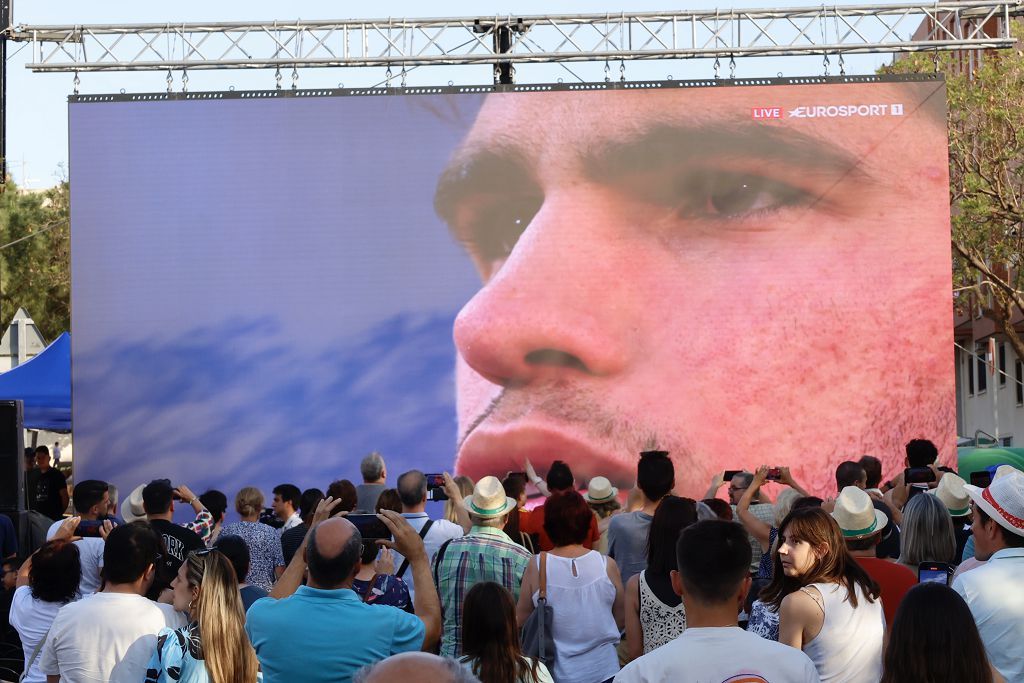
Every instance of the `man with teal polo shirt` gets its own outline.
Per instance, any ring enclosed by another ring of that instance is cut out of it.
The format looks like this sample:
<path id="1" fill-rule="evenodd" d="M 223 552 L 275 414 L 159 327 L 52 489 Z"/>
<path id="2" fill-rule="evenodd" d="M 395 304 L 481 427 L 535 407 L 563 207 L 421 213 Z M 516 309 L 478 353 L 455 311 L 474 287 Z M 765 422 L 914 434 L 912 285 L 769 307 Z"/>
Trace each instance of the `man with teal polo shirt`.
<path id="1" fill-rule="evenodd" d="M 524 572 L 532 555 L 528 550 L 512 541 L 503 531 L 508 514 L 518 504 L 515 500 L 506 496 L 501 482 L 495 476 L 484 476 L 476 485 L 472 496 L 464 499 L 463 504 L 470 516 L 472 528 L 465 536 L 448 541 L 439 548 L 433 559 L 433 577 L 441 603 L 443 619 L 443 631 L 440 655 L 448 657 L 459 657 L 462 653 L 462 606 L 465 595 L 477 582 L 494 581 L 508 589 L 517 602 Z"/>
<path id="2" fill-rule="evenodd" d="M 429 563 L 420 537 L 399 514 L 386 510 L 378 515 L 388 526 L 395 540 L 386 544 L 399 550 L 408 560 L 421 588 L 415 595 L 415 616 L 390 606 L 365 604 L 351 588 L 353 578 L 359 572 L 363 541 L 357 528 L 345 518 L 335 518 L 320 522 L 333 508 L 333 499 L 327 498 L 318 507 L 306 538 L 269 597 L 256 600 L 246 614 L 246 629 L 261 665 L 264 683 L 349 683 L 354 673 L 362 667 L 402 652 L 433 649 L 440 630 L 440 610 L 436 593 L 431 588 Z M 308 570 L 307 585 L 300 585 L 302 576 Z"/>

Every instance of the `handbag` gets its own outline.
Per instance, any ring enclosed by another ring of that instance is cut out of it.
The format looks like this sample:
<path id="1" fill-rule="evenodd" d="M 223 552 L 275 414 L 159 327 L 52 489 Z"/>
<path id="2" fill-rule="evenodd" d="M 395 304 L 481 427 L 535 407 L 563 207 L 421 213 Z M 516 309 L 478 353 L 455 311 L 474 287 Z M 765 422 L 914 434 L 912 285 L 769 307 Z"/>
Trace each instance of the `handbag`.
<path id="1" fill-rule="evenodd" d="M 529 656 L 538 659 L 551 671 L 553 670 L 555 654 L 555 646 L 552 633 L 553 613 L 553 607 L 547 604 L 546 591 L 546 552 L 541 552 L 539 559 L 540 581 L 536 608 L 523 625 L 522 634 L 523 653 Z"/>

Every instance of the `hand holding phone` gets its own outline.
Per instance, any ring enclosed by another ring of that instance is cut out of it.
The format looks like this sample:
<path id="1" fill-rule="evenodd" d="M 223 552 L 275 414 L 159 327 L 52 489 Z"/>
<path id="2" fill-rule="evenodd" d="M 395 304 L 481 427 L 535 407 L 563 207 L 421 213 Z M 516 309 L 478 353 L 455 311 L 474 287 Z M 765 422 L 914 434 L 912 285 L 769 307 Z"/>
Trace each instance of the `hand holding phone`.
<path id="1" fill-rule="evenodd" d="M 779 467 L 770 467 L 767 472 L 766 479 L 768 481 L 779 481 L 782 476 L 782 469 Z"/>
<path id="2" fill-rule="evenodd" d="M 449 496 L 445 490 L 445 481 L 443 473 L 425 474 L 427 486 L 427 499 L 433 501 L 441 501 L 448 500 Z"/>

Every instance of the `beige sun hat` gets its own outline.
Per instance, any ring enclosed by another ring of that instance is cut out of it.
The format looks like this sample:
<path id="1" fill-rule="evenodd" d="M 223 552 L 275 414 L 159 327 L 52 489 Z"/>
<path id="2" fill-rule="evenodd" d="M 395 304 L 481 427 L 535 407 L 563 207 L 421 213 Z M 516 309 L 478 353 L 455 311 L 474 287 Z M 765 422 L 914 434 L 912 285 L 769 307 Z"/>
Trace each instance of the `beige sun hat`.
<path id="1" fill-rule="evenodd" d="M 832 514 L 846 539 L 854 539 L 866 537 L 882 530 L 888 524 L 888 518 L 885 514 L 874 507 L 871 497 L 863 490 L 855 486 L 847 486 L 839 494 Z"/>
<path id="2" fill-rule="evenodd" d="M 142 494 L 145 484 L 140 484 L 131 492 L 120 510 L 123 520 L 127 523 L 131 523 L 137 521 L 146 521 L 146 516 Z"/>
<path id="3" fill-rule="evenodd" d="M 472 514 L 482 518 L 494 518 L 502 516 L 517 506 L 515 499 L 506 496 L 505 492 L 500 480 L 493 476 L 485 476 L 476 483 L 473 494 L 463 500 L 464 507 Z"/>
<path id="4" fill-rule="evenodd" d="M 1018 536 L 1024 536 L 1024 473 L 1014 469 L 1008 473 L 993 479 L 989 487 L 983 489 L 969 484 L 964 487 L 973 502 L 1000 525 Z"/>
<path id="5" fill-rule="evenodd" d="M 602 476 L 597 476 L 590 480 L 587 491 L 583 498 L 588 502 L 596 504 L 605 503 L 615 499 L 618 494 L 618 489 L 611 485 L 610 480 Z"/>
<path id="6" fill-rule="evenodd" d="M 966 483 L 959 475 L 949 472 L 945 472 L 939 482 L 938 486 L 929 492 L 937 497 L 946 507 L 952 517 L 967 516 L 970 512 L 970 499 L 965 488 Z"/>

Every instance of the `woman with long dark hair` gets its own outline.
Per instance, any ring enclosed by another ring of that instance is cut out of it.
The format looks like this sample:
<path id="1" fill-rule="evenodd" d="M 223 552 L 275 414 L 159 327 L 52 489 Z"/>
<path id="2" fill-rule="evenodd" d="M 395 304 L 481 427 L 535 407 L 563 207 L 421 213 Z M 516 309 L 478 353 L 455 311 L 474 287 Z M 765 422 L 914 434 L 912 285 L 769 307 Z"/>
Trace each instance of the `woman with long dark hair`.
<path id="1" fill-rule="evenodd" d="M 25 683 L 44 683 L 47 678 L 39 668 L 40 643 L 46 636 L 60 608 L 80 597 L 79 590 L 81 567 L 79 548 L 68 539 L 81 518 L 74 517 L 64 523 L 57 535 L 34 553 L 21 567 L 10 609 L 9 623 L 17 631 L 23 647 L 25 662 Z"/>
<path id="2" fill-rule="evenodd" d="M 511 593 L 498 583 L 489 581 L 476 584 L 465 595 L 463 610 L 463 656 L 460 661 L 484 683 L 552 683 L 551 675 L 543 663 L 522 653 L 518 626 L 516 620 L 515 605 Z"/>
<path id="3" fill-rule="evenodd" d="M 696 501 L 669 495 L 662 499 L 652 520 L 648 534 L 647 568 L 629 579 L 625 588 L 625 618 L 627 649 L 630 660 L 648 653 L 681 635 L 686 627 L 685 609 L 681 599 L 672 587 L 671 572 L 677 569 L 676 544 L 683 529 L 697 521 Z"/>
<path id="4" fill-rule="evenodd" d="M 974 619 L 966 602 L 954 590 L 940 583 L 921 583 L 907 592 L 897 610 L 885 652 L 881 683 L 904 683 L 908 681 L 928 681 L 934 683 L 1002 683 L 1003 679 L 990 665 Z"/>
<path id="5" fill-rule="evenodd" d="M 877 683 L 880 677 L 884 629 L 884 621 L 879 586 L 856 562 L 848 552 L 840 527 L 829 513 L 822 508 L 793 509 L 780 524 L 777 544 L 774 552 L 772 580 L 761 592 L 760 599 L 779 612 L 779 642 L 803 650 L 815 664 L 822 683 Z"/>
<path id="6" fill-rule="evenodd" d="M 245 618 L 235 570 L 227 558 L 217 548 L 189 553 L 172 584 L 174 609 L 189 613 L 190 624 L 179 629 L 163 629 L 158 635 L 156 652 L 152 656 L 144 683 L 252 683 L 257 680 L 258 663 L 255 652 L 244 629 Z"/>

